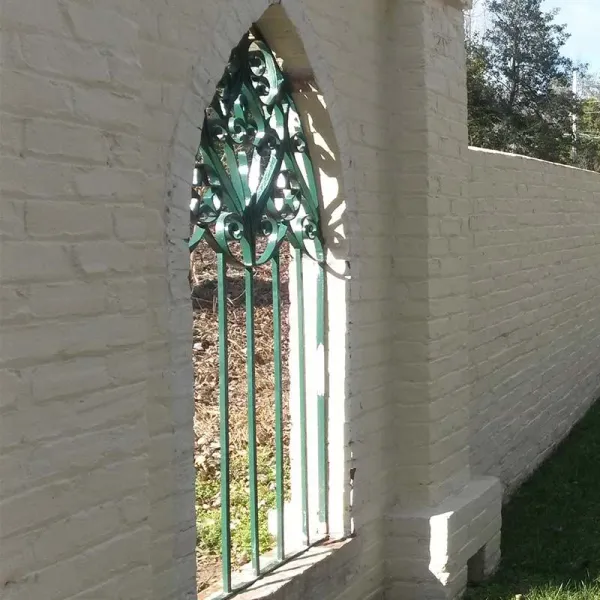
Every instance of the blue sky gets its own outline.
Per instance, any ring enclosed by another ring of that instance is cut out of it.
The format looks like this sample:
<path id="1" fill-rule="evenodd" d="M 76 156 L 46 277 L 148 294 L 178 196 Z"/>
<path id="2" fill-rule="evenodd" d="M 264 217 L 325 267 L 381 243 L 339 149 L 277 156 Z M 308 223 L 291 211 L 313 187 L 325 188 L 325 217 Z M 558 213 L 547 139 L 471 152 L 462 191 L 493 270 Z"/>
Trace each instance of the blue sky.
<path id="1" fill-rule="evenodd" d="M 545 0 L 546 8 L 557 8 L 561 9 L 556 21 L 566 24 L 571 37 L 565 48 L 565 53 L 574 60 L 589 63 L 590 71 L 600 72 L 600 0 Z"/>
<path id="2" fill-rule="evenodd" d="M 566 24 L 571 37 L 564 49 L 566 55 L 576 61 L 588 63 L 590 71 L 600 73 L 600 0 L 545 0 L 544 4 L 547 9 L 561 9 L 556 21 Z M 475 9 L 475 21 L 480 23 L 485 21 L 482 7 L 484 0 L 474 1 Z"/>

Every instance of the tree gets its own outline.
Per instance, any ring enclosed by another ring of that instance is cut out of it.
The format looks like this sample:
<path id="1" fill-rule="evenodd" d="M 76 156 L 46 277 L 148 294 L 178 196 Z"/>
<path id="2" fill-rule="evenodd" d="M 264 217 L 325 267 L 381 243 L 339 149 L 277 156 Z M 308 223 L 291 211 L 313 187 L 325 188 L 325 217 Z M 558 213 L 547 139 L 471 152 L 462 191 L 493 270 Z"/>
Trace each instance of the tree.
<path id="1" fill-rule="evenodd" d="M 576 160 L 575 165 L 586 169 L 600 171 L 600 76 L 589 76 L 583 79 L 582 90 L 583 97 L 581 114 L 577 124 Z"/>
<path id="2" fill-rule="evenodd" d="M 595 99 L 600 100 L 600 73 L 585 73 L 585 75 L 580 78 L 580 92 L 583 97 L 587 99 Z"/>
<path id="3" fill-rule="evenodd" d="M 488 75 L 490 68 L 490 60 L 489 51 L 478 34 L 473 34 L 467 41 L 467 77 L 469 128 L 469 144 L 476 146 L 494 148 L 498 146 L 500 141 L 496 139 L 501 116 L 494 87 L 489 80 Z"/>
<path id="4" fill-rule="evenodd" d="M 557 162 L 570 162 L 574 144 L 573 117 L 581 115 L 582 104 L 570 88 L 574 67 L 572 62 L 560 53 L 568 37 L 565 26 L 554 22 L 558 11 L 543 11 L 542 0 L 487 0 L 486 6 L 491 21 L 487 30 L 481 37 L 474 35 L 467 41 L 469 102 L 470 112 L 469 121 L 472 143 L 481 143 L 495 149 L 519 153 Z"/>

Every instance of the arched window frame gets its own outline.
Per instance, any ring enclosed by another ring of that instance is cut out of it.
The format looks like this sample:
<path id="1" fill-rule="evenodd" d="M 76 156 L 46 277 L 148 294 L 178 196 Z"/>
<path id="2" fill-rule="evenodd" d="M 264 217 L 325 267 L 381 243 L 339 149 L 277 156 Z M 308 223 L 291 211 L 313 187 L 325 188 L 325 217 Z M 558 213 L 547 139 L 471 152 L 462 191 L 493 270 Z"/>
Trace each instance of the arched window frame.
<path id="1" fill-rule="evenodd" d="M 246 306 L 249 466 L 252 563 L 253 577 L 240 584 L 232 581 L 230 523 L 229 452 L 221 451 L 221 509 L 223 577 L 223 591 L 226 596 L 244 589 L 258 577 L 296 555 L 288 552 L 285 543 L 284 463 L 281 328 L 280 278 L 280 247 L 286 240 L 292 248 L 295 277 L 295 330 L 297 373 L 295 381 L 299 415 L 299 447 L 293 467 L 299 469 L 302 547 L 308 548 L 326 538 L 328 530 L 327 402 L 325 388 L 326 290 L 325 249 L 320 218 L 318 188 L 306 137 L 290 84 L 265 40 L 253 28 L 233 51 L 213 99 L 206 112 L 194 171 L 190 212 L 192 231 L 189 246 L 191 252 L 201 243 L 208 243 L 216 253 L 218 279 L 220 444 L 222 449 L 229 448 L 229 410 L 226 290 L 228 264 L 237 263 L 244 271 Z M 255 268 L 270 264 L 273 281 L 273 301 L 277 515 L 277 538 L 276 561 L 262 566 L 258 532 L 258 501 L 254 370 L 254 308 L 252 304 Z M 310 260 L 316 268 L 315 287 L 316 310 L 310 311 L 316 321 L 310 329 L 315 338 L 307 343 L 305 332 L 305 260 Z M 309 477 L 309 455 L 307 425 L 309 413 L 316 418 L 310 429 L 317 432 L 317 477 Z M 307 399 L 307 345 L 312 368 L 319 361 L 315 398 Z M 316 510 L 312 511 L 314 494 L 308 487 L 314 481 L 318 486 Z M 307 411 L 307 400 L 316 402 L 316 410 Z M 314 527 L 313 514 L 319 523 Z"/>

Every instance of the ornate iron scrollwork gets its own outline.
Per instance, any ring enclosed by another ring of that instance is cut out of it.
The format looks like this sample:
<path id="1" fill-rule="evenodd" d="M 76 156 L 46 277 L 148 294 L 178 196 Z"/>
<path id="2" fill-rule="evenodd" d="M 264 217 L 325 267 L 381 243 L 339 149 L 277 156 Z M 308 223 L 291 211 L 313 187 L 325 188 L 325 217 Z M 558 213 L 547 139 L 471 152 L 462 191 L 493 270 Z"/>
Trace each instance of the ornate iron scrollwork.
<path id="1" fill-rule="evenodd" d="M 203 239 L 218 253 L 223 253 L 229 259 L 250 268 L 264 264 L 276 253 L 284 240 L 319 262 L 324 259 L 316 181 L 304 131 L 286 78 L 269 48 L 255 33 L 249 33 L 233 51 L 230 60 L 212 101 L 206 112 L 194 172 L 190 210 L 193 233 L 188 244 L 192 252 Z"/>

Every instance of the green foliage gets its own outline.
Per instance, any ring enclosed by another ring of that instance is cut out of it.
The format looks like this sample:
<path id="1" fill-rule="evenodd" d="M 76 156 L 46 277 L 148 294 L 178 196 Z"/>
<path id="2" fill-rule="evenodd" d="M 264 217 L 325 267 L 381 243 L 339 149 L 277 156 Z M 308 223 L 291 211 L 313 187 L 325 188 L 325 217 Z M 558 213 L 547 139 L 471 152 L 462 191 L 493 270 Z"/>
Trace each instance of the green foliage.
<path id="1" fill-rule="evenodd" d="M 577 153 L 575 161 L 575 165 L 581 168 L 598 171 L 600 171 L 600 93 L 596 99 L 595 97 L 585 99 L 582 104 L 582 114 L 578 124 L 577 147 Z"/>
<path id="2" fill-rule="evenodd" d="M 573 117 L 580 119 L 584 113 L 584 103 L 572 92 L 571 85 L 575 65 L 560 53 L 569 36 L 564 26 L 554 22 L 558 11 L 543 11 L 542 0 L 487 0 L 486 5 L 491 18 L 491 26 L 482 36 L 474 34 L 467 41 L 467 79 L 469 103 L 469 135 L 471 144 L 531 156 L 550 161 L 571 164 L 581 151 L 581 162 L 591 165 L 596 143 L 589 138 L 576 137 L 573 128 Z"/>
<path id="3" fill-rule="evenodd" d="M 469 128 L 469 143 L 474 146 L 496 148 L 500 142 L 495 139 L 501 120 L 501 112 L 498 104 L 493 85 L 489 81 L 488 74 L 491 67 L 489 50 L 477 34 L 470 39 L 466 39 L 467 51 L 467 76 L 468 98 Z"/>
<path id="4" fill-rule="evenodd" d="M 235 453 L 230 456 L 231 479 L 230 477 L 231 514 L 232 560 L 235 566 L 241 566 L 250 561 L 251 545 L 249 496 L 248 461 L 247 453 Z M 220 479 L 213 476 L 204 477 L 199 472 L 196 482 L 197 524 L 197 537 L 198 547 L 203 555 L 221 556 L 221 526 Z M 274 541 L 268 530 L 268 512 L 276 507 L 275 468 L 275 459 L 272 451 L 259 446 L 257 450 L 259 506 L 259 537 L 261 550 L 265 551 L 272 548 Z"/>

